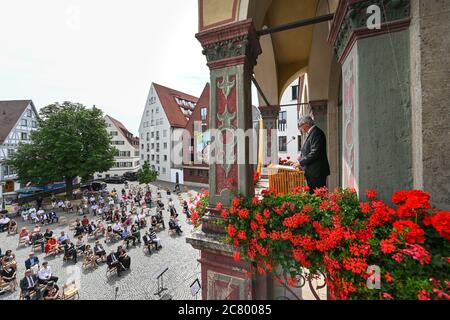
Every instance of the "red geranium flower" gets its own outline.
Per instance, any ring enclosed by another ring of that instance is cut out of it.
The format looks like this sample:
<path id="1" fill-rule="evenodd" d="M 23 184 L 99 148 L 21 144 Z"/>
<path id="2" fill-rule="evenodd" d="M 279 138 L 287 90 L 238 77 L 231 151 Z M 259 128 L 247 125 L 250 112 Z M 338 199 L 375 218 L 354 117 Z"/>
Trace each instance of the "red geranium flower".
<path id="1" fill-rule="evenodd" d="M 240 199 L 236 198 L 235 197 L 232 201 L 232 205 L 235 207 L 238 207 L 240 204 Z"/>
<path id="2" fill-rule="evenodd" d="M 215 209 L 218 211 L 220 211 L 221 210 L 223 206 L 221 202 L 217 202 Z"/>
<path id="3" fill-rule="evenodd" d="M 234 257 L 234 261 L 240 261 L 241 256 L 240 258 L 240 252 L 236 251 L 235 253 L 234 251 L 233 259 Z"/>
<path id="4" fill-rule="evenodd" d="M 372 189 L 367 189 L 366 192 L 366 197 L 369 199 L 373 200 L 377 198 L 377 191 Z"/>
<path id="5" fill-rule="evenodd" d="M 399 234 L 403 235 L 403 236 L 408 243 L 422 243 L 426 240 L 424 240 L 424 236 L 425 232 L 420 228 L 420 226 L 409 220 L 401 220 L 393 223 L 394 230 L 395 228 Z"/>
<path id="6" fill-rule="evenodd" d="M 246 240 L 247 238 L 245 232 L 246 231 L 241 230 L 237 232 L 237 238 L 241 240 Z"/>
<path id="7" fill-rule="evenodd" d="M 235 236 L 236 232 L 236 228 L 231 224 L 229 224 L 227 230 L 228 235 L 232 238 Z"/>
<path id="8" fill-rule="evenodd" d="M 431 219 L 431 224 L 442 237 L 448 240 L 450 240 L 450 211 L 442 211 L 437 213 L 429 219 Z"/>

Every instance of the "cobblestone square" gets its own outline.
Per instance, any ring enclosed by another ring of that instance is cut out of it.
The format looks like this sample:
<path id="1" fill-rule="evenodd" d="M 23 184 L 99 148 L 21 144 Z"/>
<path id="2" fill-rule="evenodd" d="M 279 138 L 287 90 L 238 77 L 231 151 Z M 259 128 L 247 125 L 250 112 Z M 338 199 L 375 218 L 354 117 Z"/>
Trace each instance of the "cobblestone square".
<path id="1" fill-rule="evenodd" d="M 198 191 L 183 189 L 179 196 L 173 193 L 169 196 L 166 195 L 165 186 L 161 186 L 161 199 L 165 206 L 163 214 L 166 226 L 166 230 L 162 230 L 157 233 L 161 240 L 162 249 L 149 255 L 142 245 L 131 246 L 126 250 L 131 258 L 131 267 L 129 271 L 124 272 L 120 278 L 114 273 L 106 277 L 107 264 L 102 262 L 97 269 L 90 268 L 82 269 L 82 259 L 78 259 L 78 263 L 63 262 L 63 254 L 47 257 L 37 249 L 36 255 L 41 263 L 47 260 L 53 272 L 59 279 L 57 283 L 61 290 L 64 283 L 75 280 L 80 293 L 80 299 L 85 300 L 149 300 L 161 299 L 155 294 L 159 285 L 153 275 L 163 268 L 168 267 L 167 272 L 163 275 L 164 287 L 168 289 L 160 295 L 170 294 L 174 300 L 188 300 L 195 299 L 190 292 L 190 286 L 198 277 L 201 282 L 200 275 L 199 252 L 185 241 L 186 236 L 192 231 L 193 227 L 183 213 L 182 201 L 193 199 Z M 0 247 L 3 253 L 10 248 L 16 256 L 18 266 L 17 271 L 17 279 L 18 283 L 23 278 L 25 269 L 24 263 L 32 247 L 18 247 L 18 235 L 9 235 L 4 231 L 0 236 Z M 175 234 L 170 235 L 168 229 L 169 212 L 167 210 L 167 204 L 170 197 L 174 201 L 183 234 L 179 236 Z M 52 229 L 55 235 L 59 235 L 61 231 L 65 231 L 73 241 L 73 230 L 69 230 L 69 225 L 52 224 L 47 227 Z M 15 293 L 8 291 L 0 296 L 0 300 L 18 300 L 20 293 L 20 287 Z M 112 249 L 116 250 L 122 241 L 105 244 L 104 237 L 99 238 L 107 253 Z M 156 192 L 156 186 L 151 184 L 152 196 L 152 203 L 151 214 L 155 214 Z M 14 219 L 18 222 L 19 229 L 25 225 L 32 230 L 33 224 L 24 221 L 19 217 Z M 61 216 L 65 216 L 68 222 L 79 217 L 76 213 L 72 214 L 57 212 Z M 120 193 L 122 186 L 109 184 L 108 191 L 114 188 Z M 93 246 L 95 241 L 93 238 L 85 239 L 86 243 Z M 141 237 L 145 232 L 148 228 L 141 229 Z M 47 225 L 40 228 L 44 233 Z M 94 217 L 88 214 L 90 220 Z M 201 299 L 200 293 L 197 298 Z"/>

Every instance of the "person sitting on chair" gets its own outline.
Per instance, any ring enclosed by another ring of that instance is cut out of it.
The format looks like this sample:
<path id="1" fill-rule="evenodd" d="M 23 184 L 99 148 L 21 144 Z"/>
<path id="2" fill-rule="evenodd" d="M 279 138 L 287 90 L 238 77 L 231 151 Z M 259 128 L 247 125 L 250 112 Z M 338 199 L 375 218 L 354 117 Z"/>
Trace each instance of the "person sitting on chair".
<path id="1" fill-rule="evenodd" d="M 161 200 L 157 200 L 157 210 L 160 211 L 164 210 L 164 205 Z"/>
<path id="2" fill-rule="evenodd" d="M 20 286 L 23 295 L 26 300 L 31 300 L 31 296 L 34 292 L 34 299 L 39 301 L 40 297 L 40 290 L 38 290 L 38 280 L 37 276 L 33 274 L 32 270 L 28 269 L 25 272 L 25 276 L 20 282 Z"/>
<path id="3" fill-rule="evenodd" d="M 60 298 L 59 295 L 59 288 L 53 281 L 49 281 L 43 291 L 42 296 L 44 300 L 56 300 Z"/>
<path id="4" fill-rule="evenodd" d="M 72 258 L 74 261 L 74 263 L 77 263 L 77 251 L 73 243 L 68 239 L 66 242 L 64 249 L 64 257 L 67 259 Z"/>
<path id="5" fill-rule="evenodd" d="M 8 229 L 11 219 L 6 215 L 3 215 L 1 219 L 0 220 L 0 232 L 3 232 Z"/>
<path id="6" fill-rule="evenodd" d="M 53 238 L 53 230 L 52 232 L 50 228 L 47 228 L 45 233 L 44 234 L 44 238 L 47 243 L 51 238 Z"/>
<path id="7" fill-rule="evenodd" d="M 17 270 L 17 266 L 16 257 L 12 250 L 7 250 L 1 260 L 1 265 L 5 267 L 10 266 L 15 270 Z"/>
<path id="8" fill-rule="evenodd" d="M 81 225 L 82 224 L 78 222 L 75 228 L 74 238 L 75 237 L 77 237 L 81 235 L 85 232 L 85 228 Z"/>
<path id="9" fill-rule="evenodd" d="M 105 250 L 98 240 L 95 242 L 94 251 L 95 255 L 98 257 L 102 259 L 102 261 L 105 261 L 106 257 L 106 252 Z"/>
<path id="10" fill-rule="evenodd" d="M 127 228 L 124 228 L 124 232 L 123 230 L 121 237 L 128 249 L 129 243 L 129 241 L 133 241 L 133 246 L 135 245 L 136 239 L 135 237 L 131 235 Z"/>
<path id="11" fill-rule="evenodd" d="M 88 234 L 90 235 L 94 233 L 95 235 L 95 231 L 97 228 L 97 226 L 96 226 L 94 221 L 90 221 L 92 222 L 88 225 Z"/>
<path id="12" fill-rule="evenodd" d="M 11 266 L 5 266 L 1 272 L 1 276 L 2 280 L 6 283 L 9 283 L 11 292 L 15 292 L 16 290 L 17 283 L 16 276 L 16 270 Z"/>
<path id="13" fill-rule="evenodd" d="M 124 268 L 120 262 L 118 258 L 118 255 L 113 251 L 115 250 L 111 250 L 110 254 L 107 257 L 107 261 L 108 269 L 116 268 L 118 277 L 120 277 L 120 273 L 124 270 Z"/>
<path id="14" fill-rule="evenodd" d="M 45 249 L 45 253 L 48 254 L 50 252 L 55 250 L 61 252 L 61 250 L 58 244 L 56 239 L 53 237 L 52 237 L 46 242 Z"/>
<path id="15" fill-rule="evenodd" d="M 127 270 L 130 268 L 131 263 L 131 259 L 126 252 L 121 246 L 119 246 L 116 254 L 118 255 L 118 258 L 122 266 Z"/>
<path id="16" fill-rule="evenodd" d="M 27 244 L 30 244 L 31 239 L 30 238 L 30 233 L 26 227 L 23 227 L 21 230 L 21 232 L 19 234 L 20 241 L 26 241 Z"/>
<path id="17" fill-rule="evenodd" d="M 36 272 L 39 268 L 39 259 L 34 254 L 34 252 L 30 252 L 29 254 L 29 258 L 25 261 L 25 269 L 32 269 L 30 270 L 36 269 Z"/>
<path id="18" fill-rule="evenodd" d="M 32 246 L 39 245 L 40 245 L 41 249 L 41 252 L 44 252 L 45 248 L 45 239 L 43 234 L 39 232 L 35 232 L 37 233 L 33 233 L 33 234 L 31 237 L 31 242 Z"/>
<path id="19" fill-rule="evenodd" d="M 59 218 L 54 210 L 52 210 L 49 214 L 49 218 L 52 224 L 53 223 L 57 223 L 59 220 Z"/>
<path id="20" fill-rule="evenodd" d="M 80 251 L 84 253 L 85 251 L 86 245 L 83 239 L 83 236 L 79 236 L 75 246 L 78 252 L 79 251 Z"/>
<path id="21" fill-rule="evenodd" d="M 112 230 L 115 234 L 121 235 L 123 231 L 122 228 L 121 224 L 118 221 L 113 225 Z"/>
<path id="22" fill-rule="evenodd" d="M 97 261 L 96 255 L 90 245 L 86 245 L 86 247 L 84 253 L 85 260 L 87 264 L 95 268 L 98 266 Z"/>
<path id="23" fill-rule="evenodd" d="M 160 212 L 156 214 L 156 219 L 157 223 L 162 225 L 164 230 L 165 228 L 165 223 L 163 217 L 162 212 Z"/>
<path id="24" fill-rule="evenodd" d="M 84 232 L 87 233 L 89 228 L 89 219 L 85 216 L 84 216 L 81 222 L 82 227 L 84 228 Z"/>
<path id="25" fill-rule="evenodd" d="M 131 230 L 131 235 L 136 239 L 139 244 L 141 243 L 141 234 L 139 228 L 137 224 L 133 224 L 135 225 L 132 225 Z"/>
<path id="26" fill-rule="evenodd" d="M 93 234 L 96 240 L 97 239 L 99 235 L 104 235 L 105 233 L 105 227 L 102 221 L 100 220 L 98 220 L 96 227 L 96 228 L 93 233 Z"/>
<path id="27" fill-rule="evenodd" d="M 161 241 L 159 237 L 157 235 L 153 228 L 151 227 L 149 230 L 149 234 L 151 241 L 155 244 L 156 250 L 158 250 L 162 248 Z"/>
<path id="28" fill-rule="evenodd" d="M 69 239 L 69 238 L 65 233 L 64 231 L 61 231 L 61 234 L 59 238 L 58 239 L 58 244 L 62 246 L 66 244 Z"/>
<path id="29" fill-rule="evenodd" d="M 58 281 L 58 277 L 54 276 L 52 270 L 50 266 L 48 266 L 48 262 L 46 261 L 44 261 L 42 265 L 42 266 L 38 272 L 38 282 L 42 284 L 46 284 L 50 281 L 56 282 Z"/>
<path id="30" fill-rule="evenodd" d="M 177 220 L 173 217 L 171 217 L 169 223 L 169 229 L 171 230 L 175 230 L 179 236 L 180 234 L 181 236 L 182 232 L 183 232 L 178 224 Z"/>

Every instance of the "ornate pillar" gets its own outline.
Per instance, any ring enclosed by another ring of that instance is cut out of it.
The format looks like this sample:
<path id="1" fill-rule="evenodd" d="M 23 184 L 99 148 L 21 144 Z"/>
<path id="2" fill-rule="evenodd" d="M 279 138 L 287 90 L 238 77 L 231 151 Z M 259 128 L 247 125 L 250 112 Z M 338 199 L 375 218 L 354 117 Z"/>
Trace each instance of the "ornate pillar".
<path id="1" fill-rule="evenodd" d="M 354 187 L 362 196 L 366 188 L 377 188 L 382 199 L 389 201 L 394 191 L 412 187 L 412 176 L 411 107 L 409 85 L 409 44 L 410 0 L 341 0 L 338 6 L 329 37 L 329 41 L 335 46 L 339 61 L 342 65 L 343 129 L 342 183 L 344 187 Z M 374 24 L 377 20 L 381 22 L 379 26 Z"/>
<path id="2" fill-rule="evenodd" d="M 268 178 L 267 166 L 270 162 L 277 164 L 278 158 L 278 146 L 277 133 L 278 119 L 280 108 L 278 105 L 277 107 L 271 106 L 260 106 L 259 109 L 261 113 L 263 125 L 263 139 L 262 143 L 263 149 L 263 157 L 262 162 L 263 166 L 261 174 L 261 178 Z"/>
<path id="3" fill-rule="evenodd" d="M 255 282 L 245 276 L 250 266 L 244 262 L 235 262 L 232 256 L 233 248 L 220 242 L 225 232 L 224 226 L 216 223 L 222 219 L 218 212 L 214 209 L 219 201 L 225 207 L 230 205 L 234 195 L 233 191 L 237 190 L 243 196 L 254 196 L 253 175 L 253 164 L 249 163 L 249 142 L 239 146 L 236 138 L 231 134 L 237 130 L 244 132 L 252 128 L 251 83 L 251 77 L 258 55 L 262 53 L 252 20 L 245 20 L 211 29 L 197 34 L 197 39 L 201 42 L 210 70 L 211 89 L 210 94 L 210 115 L 209 129 L 217 131 L 211 156 L 215 160 L 210 163 L 209 188 L 210 199 L 208 213 L 202 220 L 202 229 L 191 234 L 187 241 L 201 251 L 202 297 L 206 299 L 222 300 L 227 299 L 244 299 L 264 298 L 265 285 L 261 281 Z"/>

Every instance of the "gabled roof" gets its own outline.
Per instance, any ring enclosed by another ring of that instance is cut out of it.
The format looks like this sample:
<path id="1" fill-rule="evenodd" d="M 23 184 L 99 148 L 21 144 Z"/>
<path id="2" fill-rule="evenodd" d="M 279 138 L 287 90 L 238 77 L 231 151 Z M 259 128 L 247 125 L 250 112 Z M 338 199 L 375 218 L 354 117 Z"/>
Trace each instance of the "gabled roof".
<path id="1" fill-rule="evenodd" d="M 139 139 L 138 137 L 134 137 L 132 133 L 128 130 L 126 128 L 121 122 L 114 118 L 108 115 L 107 116 L 119 130 L 121 130 L 123 135 L 124 135 L 130 144 L 137 149 L 139 148 Z"/>
<path id="2" fill-rule="evenodd" d="M 10 101 L 0 101 L 0 144 L 4 144 L 3 143 L 20 118 L 23 113 L 29 104 L 31 103 L 34 109 L 32 100 L 12 100 Z"/>
<path id="3" fill-rule="evenodd" d="M 192 113 L 198 100 L 198 98 L 182 92 L 172 89 L 163 86 L 155 83 L 153 84 L 162 106 L 171 126 L 174 127 L 185 128 L 190 116 Z"/>

